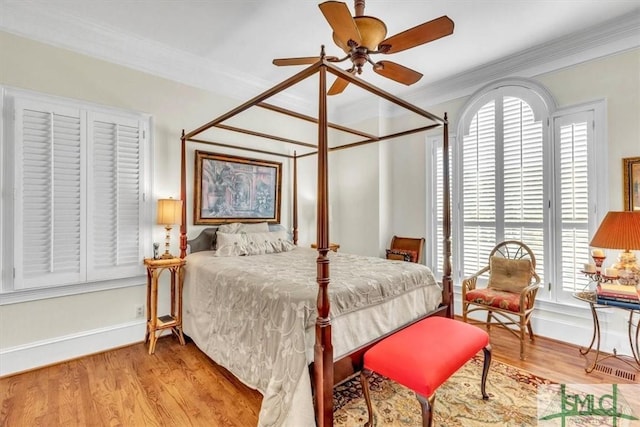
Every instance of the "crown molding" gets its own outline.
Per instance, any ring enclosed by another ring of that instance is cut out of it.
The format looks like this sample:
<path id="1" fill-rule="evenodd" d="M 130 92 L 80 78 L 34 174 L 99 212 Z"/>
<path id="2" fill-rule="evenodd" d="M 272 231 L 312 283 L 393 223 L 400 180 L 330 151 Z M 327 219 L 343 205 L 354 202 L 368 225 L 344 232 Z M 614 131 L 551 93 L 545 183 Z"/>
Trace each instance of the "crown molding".
<path id="1" fill-rule="evenodd" d="M 513 55 L 429 84 L 400 96 L 401 98 L 422 108 L 427 109 L 442 103 L 470 95 L 490 82 L 510 77 L 534 78 L 539 75 L 640 47 L 640 13 L 636 14 L 628 14 L 587 29 Z M 348 123 L 355 123 L 376 116 L 392 117 L 402 115 L 406 111 L 395 105 L 380 102 L 363 104 L 354 103 L 341 107 L 338 111 L 339 117 L 348 118 Z"/>
<path id="2" fill-rule="evenodd" d="M 640 47 L 640 13 L 625 15 L 590 28 L 524 51 L 510 57 L 504 58 L 433 83 L 414 92 L 407 96 L 407 100 L 421 107 L 426 108 L 469 95 L 492 81 L 516 76 L 530 78 L 579 64 L 585 62 Z M 398 114 L 393 111 L 386 110 L 387 114 Z"/>
<path id="3" fill-rule="evenodd" d="M 243 102 L 263 92 L 272 86 L 270 82 L 227 66 L 217 61 L 209 60 L 169 46 L 109 27 L 97 25 L 63 13 L 48 14 L 38 8 L 36 3 L 26 2 L 12 2 L 3 4 L 3 12 L 0 16 L 0 30 L 57 47 L 69 50 L 112 63 L 202 89 Z M 304 97 L 289 93 L 280 93 L 271 99 L 286 108 L 303 109 L 311 111 L 312 107 Z M 84 37 L 76 37 L 80 33 Z"/>
<path id="4" fill-rule="evenodd" d="M 248 74 L 212 60 L 208 60 L 165 45 L 106 27 L 80 20 L 76 17 L 62 14 L 47 14 L 30 2 L 4 2 L 4 10 L 0 18 L 0 29 L 18 35 L 188 85 L 206 90 L 243 102 L 269 89 L 273 84 L 253 75 Z M 640 47 L 640 13 L 625 15 L 602 24 L 532 48 L 513 55 L 432 83 L 400 95 L 404 99 L 425 109 L 444 102 L 469 95 L 489 82 L 503 78 L 516 76 L 528 78 L 627 50 Z M 394 116 L 402 113 L 402 108 L 380 102 L 360 102 L 356 101 L 336 108 L 333 114 L 344 122 L 353 123 L 382 115 Z M 290 91 L 277 94 L 272 101 L 284 107 L 310 114 L 318 107 L 302 94 L 296 95 Z M 83 34 L 82 39 L 72 35 Z"/>

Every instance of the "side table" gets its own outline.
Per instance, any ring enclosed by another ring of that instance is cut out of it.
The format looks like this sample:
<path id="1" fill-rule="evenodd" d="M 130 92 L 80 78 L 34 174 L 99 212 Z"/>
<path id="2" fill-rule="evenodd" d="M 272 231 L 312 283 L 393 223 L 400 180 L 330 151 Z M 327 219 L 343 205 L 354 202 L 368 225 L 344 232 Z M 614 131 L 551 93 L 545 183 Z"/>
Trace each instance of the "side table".
<path id="1" fill-rule="evenodd" d="M 336 243 L 329 243 L 329 249 L 334 252 L 338 252 L 338 250 L 340 247 L 340 245 Z M 318 247 L 316 243 L 314 243 L 309 246 L 313 249 L 317 249 Z"/>
<path id="2" fill-rule="evenodd" d="M 584 369 L 588 374 L 594 370 L 598 362 L 602 361 L 609 358 L 618 358 L 636 370 L 640 371 L 640 358 L 639 335 L 640 325 L 634 323 L 634 314 L 640 311 L 640 304 L 619 303 L 612 301 L 602 304 L 597 301 L 595 292 L 576 292 L 573 297 L 589 304 L 592 315 L 593 325 L 593 333 L 590 344 L 587 348 L 579 348 L 580 354 L 585 355 L 589 353 L 593 348 L 595 343 L 595 357 L 593 363 Z M 600 346 L 601 333 L 597 309 L 616 308 L 629 311 L 628 328 L 628 335 L 632 356 L 619 355 L 614 347 L 612 354 L 601 354 Z M 636 365 L 630 360 L 632 358 Z M 635 326 L 635 335 L 633 332 Z"/>
<path id="3" fill-rule="evenodd" d="M 185 345 L 182 329 L 182 291 L 184 275 L 183 267 L 186 262 L 182 258 L 159 259 L 153 259 L 147 258 L 143 260 L 147 270 L 147 328 L 145 338 L 145 343 L 149 340 L 149 354 L 154 354 L 157 338 L 156 332 L 166 329 L 171 329 L 172 333 L 176 335 L 182 345 Z M 161 274 L 165 269 L 170 273 L 171 305 L 171 311 L 169 315 L 158 316 L 157 310 L 158 300 L 158 280 Z"/>

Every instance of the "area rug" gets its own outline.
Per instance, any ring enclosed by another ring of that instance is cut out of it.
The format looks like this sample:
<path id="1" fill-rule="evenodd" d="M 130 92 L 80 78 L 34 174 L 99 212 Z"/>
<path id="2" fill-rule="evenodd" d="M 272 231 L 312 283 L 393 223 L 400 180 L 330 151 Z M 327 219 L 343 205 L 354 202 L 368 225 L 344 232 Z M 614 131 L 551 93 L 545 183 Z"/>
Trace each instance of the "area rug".
<path id="1" fill-rule="evenodd" d="M 551 382 L 505 364 L 493 360 L 486 384 L 489 400 L 482 400 L 480 388 L 480 378 L 482 370 L 483 357 L 477 356 L 466 364 L 438 389 L 434 406 L 434 416 L 433 425 L 438 427 L 535 426 L 537 422 L 537 387 L 542 384 L 551 384 Z M 370 388 L 374 411 L 374 426 L 405 427 L 422 426 L 421 409 L 414 393 L 410 390 L 374 373 L 370 378 Z M 336 387 L 334 394 L 334 426 L 352 427 L 364 425 L 367 419 L 367 409 L 360 385 L 359 375 Z"/>

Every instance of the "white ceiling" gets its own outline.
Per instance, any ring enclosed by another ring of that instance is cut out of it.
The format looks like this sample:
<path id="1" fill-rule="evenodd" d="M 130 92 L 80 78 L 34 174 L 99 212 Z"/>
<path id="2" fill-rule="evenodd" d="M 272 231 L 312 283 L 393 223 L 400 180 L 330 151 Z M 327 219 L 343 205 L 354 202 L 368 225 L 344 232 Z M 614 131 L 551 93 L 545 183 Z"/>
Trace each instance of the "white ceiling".
<path id="1" fill-rule="evenodd" d="M 332 42 L 330 28 L 318 7 L 320 0 L 0 0 L 0 29 L 60 46 L 208 89 L 225 87 L 242 101 L 299 72 L 304 67 L 276 67 L 270 63 L 276 57 L 317 56 L 323 43 L 328 55 L 340 56 L 341 52 Z M 620 22 L 626 23 L 627 45 L 640 45 L 640 0 L 367 0 L 365 13 L 380 18 L 386 23 L 389 36 L 442 15 L 448 15 L 456 24 L 453 35 L 385 58 L 421 72 L 425 75 L 415 86 L 407 87 L 379 76 L 367 67 L 361 77 L 389 92 L 400 96 L 418 92 L 457 76 L 491 66 L 513 64 L 526 53 L 541 55 L 546 47 L 558 46 L 559 41 L 576 44 L 576 35 L 587 41 L 591 32 L 602 34 L 606 27 L 621 28 Z M 292 95 L 294 101 L 304 102 L 308 95 L 302 87 Z M 348 87 L 342 96 L 345 100 L 356 88 Z M 353 1 L 346 0 L 349 7 L 353 12 Z M 555 55 L 566 56 L 556 49 Z"/>

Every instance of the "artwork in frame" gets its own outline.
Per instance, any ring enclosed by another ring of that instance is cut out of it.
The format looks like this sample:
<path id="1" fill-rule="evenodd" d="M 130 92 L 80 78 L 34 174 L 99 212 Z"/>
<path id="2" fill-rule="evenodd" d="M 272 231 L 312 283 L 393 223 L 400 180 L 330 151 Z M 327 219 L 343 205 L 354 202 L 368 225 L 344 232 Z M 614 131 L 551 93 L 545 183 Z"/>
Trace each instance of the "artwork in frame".
<path id="1" fill-rule="evenodd" d="M 633 157 L 631 158 L 624 158 L 623 161 L 624 209 L 629 211 L 640 211 L 640 157 Z"/>
<path id="2" fill-rule="evenodd" d="M 233 222 L 263 222 L 280 223 L 280 216 L 282 163 L 272 162 L 207 152 L 196 150 L 195 155 L 195 177 L 194 190 L 195 194 L 194 213 L 194 224 L 219 224 Z"/>

